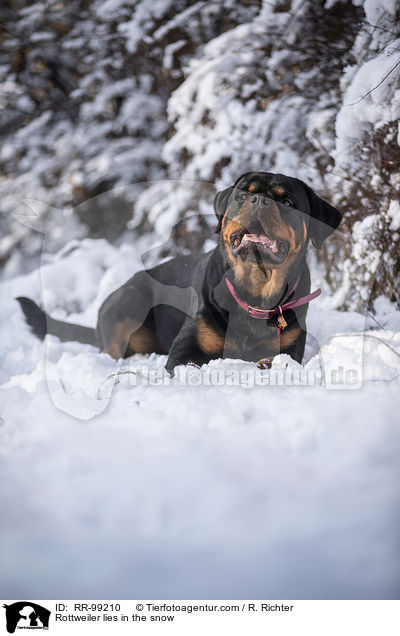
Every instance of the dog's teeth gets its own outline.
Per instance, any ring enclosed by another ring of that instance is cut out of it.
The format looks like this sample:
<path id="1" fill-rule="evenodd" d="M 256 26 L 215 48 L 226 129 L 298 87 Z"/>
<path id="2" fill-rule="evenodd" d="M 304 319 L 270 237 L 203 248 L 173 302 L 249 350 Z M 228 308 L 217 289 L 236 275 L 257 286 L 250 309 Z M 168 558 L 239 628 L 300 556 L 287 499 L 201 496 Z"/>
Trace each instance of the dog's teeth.
<path id="1" fill-rule="evenodd" d="M 245 232 L 240 239 L 239 235 L 235 240 L 235 251 L 239 252 L 242 261 L 245 260 L 248 254 L 249 243 L 255 243 L 259 251 L 264 254 L 272 253 L 277 255 L 279 252 L 279 247 L 277 241 L 264 234 L 259 235 Z"/>

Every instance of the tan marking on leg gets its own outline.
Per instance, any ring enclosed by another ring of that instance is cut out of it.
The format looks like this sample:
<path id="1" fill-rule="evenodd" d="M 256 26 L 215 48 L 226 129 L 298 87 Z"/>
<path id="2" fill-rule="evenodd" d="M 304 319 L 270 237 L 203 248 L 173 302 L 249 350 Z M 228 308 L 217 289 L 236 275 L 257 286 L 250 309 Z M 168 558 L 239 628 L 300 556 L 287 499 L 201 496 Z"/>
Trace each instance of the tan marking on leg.
<path id="1" fill-rule="evenodd" d="M 200 347 L 204 353 L 211 355 L 222 353 L 224 345 L 224 338 L 205 322 L 202 317 L 199 321 L 197 328 L 197 339 Z"/>
<path id="2" fill-rule="evenodd" d="M 124 357 L 128 344 L 130 334 L 133 330 L 128 325 L 132 325 L 132 328 L 136 328 L 132 324 L 134 322 L 129 319 L 126 319 L 123 321 L 115 324 L 113 332 L 111 337 L 105 349 L 105 351 L 115 359 L 119 359 Z"/>
<path id="3" fill-rule="evenodd" d="M 128 346 L 128 354 L 131 355 L 134 353 L 161 353 L 160 346 L 156 337 L 154 333 L 149 329 L 143 326 L 141 326 L 130 336 Z"/>
<path id="4" fill-rule="evenodd" d="M 287 330 L 285 329 L 280 335 L 280 343 L 281 351 L 283 348 L 287 348 L 294 344 L 300 335 L 301 331 L 301 327 L 297 327 Z"/>
<path id="5" fill-rule="evenodd" d="M 160 347 L 156 337 L 152 331 L 129 318 L 115 324 L 114 331 L 105 351 L 114 358 L 119 359 L 137 353 L 145 353 L 160 352 Z"/>

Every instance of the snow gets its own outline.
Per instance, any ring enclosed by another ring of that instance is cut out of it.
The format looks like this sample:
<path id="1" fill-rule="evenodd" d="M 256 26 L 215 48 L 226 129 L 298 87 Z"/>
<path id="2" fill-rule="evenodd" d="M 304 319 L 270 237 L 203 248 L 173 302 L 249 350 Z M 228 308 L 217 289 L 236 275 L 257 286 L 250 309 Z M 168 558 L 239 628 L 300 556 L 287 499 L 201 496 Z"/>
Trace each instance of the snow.
<path id="1" fill-rule="evenodd" d="M 398 201 L 392 201 L 389 206 L 388 210 L 388 214 L 389 218 L 391 218 L 390 226 L 390 230 L 395 231 L 399 230 L 400 228 L 400 205 Z"/>
<path id="2" fill-rule="evenodd" d="M 171 0 L 153 0 L 152 4 L 146 3 L 137 3 L 133 16 L 131 21 L 124 23 L 119 26 L 119 30 L 127 39 L 126 45 L 129 52 L 134 52 L 139 43 L 143 38 L 143 30 L 149 28 L 150 25 L 159 20 L 171 9 Z"/>
<path id="3" fill-rule="evenodd" d="M 43 344 L 31 335 L 13 298 L 24 293 L 39 301 L 43 292 L 47 309 L 72 321 L 94 325 L 101 300 L 141 266 L 136 245 L 110 246 L 105 240 L 86 240 L 73 242 L 29 275 L 11 278 L 0 285 L 1 334 L 0 483 L 1 530 L 2 572 L 0 594 L 9 598 L 28 597 L 33 588 L 40 598 L 397 598 L 400 580 L 396 511 L 399 503 L 399 429 L 395 418 L 400 406 L 400 313 L 383 297 L 375 305 L 376 318 L 386 329 L 380 330 L 366 315 L 329 308 L 332 298 L 311 302 L 308 321 L 309 335 L 303 366 L 284 355 L 277 357 L 271 370 L 258 370 L 255 364 L 234 360 L 216 360 L 201 368 L 180 367 L 173 379 L 164 372 L 165 356 L 136 356 L 122 363 L 85 344 L 61 342 L 49 336 Z"/>

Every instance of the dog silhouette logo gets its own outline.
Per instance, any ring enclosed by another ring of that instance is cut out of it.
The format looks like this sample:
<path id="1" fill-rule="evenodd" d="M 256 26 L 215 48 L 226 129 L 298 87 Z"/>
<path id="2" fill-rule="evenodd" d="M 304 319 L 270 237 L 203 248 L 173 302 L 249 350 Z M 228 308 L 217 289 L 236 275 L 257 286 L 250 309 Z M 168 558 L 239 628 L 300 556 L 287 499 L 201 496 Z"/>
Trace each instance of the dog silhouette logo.
<path id="1" fill-rule="evenodd" d="M 21 629 L 48 629 L 49 619 L 51 612 L 45 608 L 35 603 L 28 601 L 20 601 L 9 605 L 5 604 L 3 606 L 6 611 L 6 623 L 7 631 L 12 634 L 15 632 L 16 628 Z"/>

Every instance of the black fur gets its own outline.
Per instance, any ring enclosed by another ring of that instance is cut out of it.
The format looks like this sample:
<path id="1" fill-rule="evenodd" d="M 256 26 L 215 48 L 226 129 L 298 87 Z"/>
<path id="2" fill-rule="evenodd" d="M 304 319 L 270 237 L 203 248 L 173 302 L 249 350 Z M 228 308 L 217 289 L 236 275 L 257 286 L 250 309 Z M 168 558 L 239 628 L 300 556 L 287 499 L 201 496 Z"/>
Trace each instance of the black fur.
<path id="1" fill-rule="evenodd" d="M 25 316 L 27 322 L 30 326 L 34 334 L 38 337 L 43 340 L 47 332 L 47 323 L 46 314 L 35 302 L 28 298 L 24 297 L 15 298 L 20 304 L 22 310 Z"/>
<path id="2" fill-rule="evenodd" d="M 21 308 L 32 331 L 38 337 L 43 340 L 47 333 L 57 336 L 60 340 L 65 342 L 70 341 L 77 341 L 87 344 L 98 345 L 95 329 L 89 328 L 83 326 L 56 320 L 49 316 L 33 301 L 25 297 L 19 297 L 15 299 L 20 303 Z"/>

